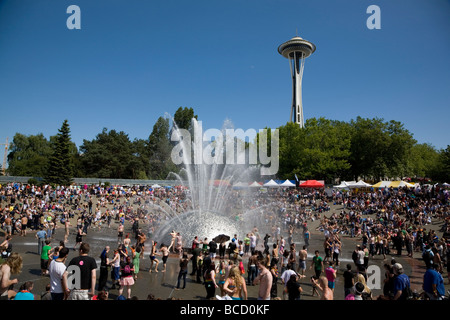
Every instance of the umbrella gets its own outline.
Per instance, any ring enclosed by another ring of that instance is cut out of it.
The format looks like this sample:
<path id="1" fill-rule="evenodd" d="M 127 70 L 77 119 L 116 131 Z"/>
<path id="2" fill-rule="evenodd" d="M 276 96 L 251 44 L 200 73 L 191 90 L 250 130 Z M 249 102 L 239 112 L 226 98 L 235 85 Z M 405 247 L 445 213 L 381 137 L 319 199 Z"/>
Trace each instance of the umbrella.
<path id="1" fill-rule="evenodd" d="M 214 242 L 219 243 L 225 242 L 230 240 L 230 236 L 223 234 L 221 234 L 219 235 L 214 238 L 213 239 Z"/>

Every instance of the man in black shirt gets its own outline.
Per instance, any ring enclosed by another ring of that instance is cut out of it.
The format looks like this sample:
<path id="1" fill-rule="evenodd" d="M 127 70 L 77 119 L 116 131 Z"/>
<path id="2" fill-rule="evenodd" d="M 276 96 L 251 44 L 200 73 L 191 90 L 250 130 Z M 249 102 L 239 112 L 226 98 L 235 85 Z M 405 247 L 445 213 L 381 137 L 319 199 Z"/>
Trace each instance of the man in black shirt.
<path id="1" fill-rule="evenodd" d="M 353 271 L 350 269 L 352 268 L 351 264 L 347 264 L 347 269 L 344 273 L 343 275 L 344 279 L 344 285 L 345 297 L 349 294 L 351 293 L 351 289 L 353 288 L 354 284 L 354 279 L 355 275 Z"/>
<path id="2" fill-rule="evenodd" d="M 213 262 L 215 260 L 217 249 L 217 243 L 213 240 L 211 240 L 208 245 L 209 246 L 209 250 L 210 256 Z"/>
<path id="3" fill-rule="evenodd" d="M 75 285 L 79 284 L 79 288 L 76 287 L 72 289 L 70 293 L 69 300 L 90 300 L 90 295 L 91 297 L 95 294 L 96 275 L 96 271 L 97 265 L 95 259 L 89 256 L 90 247 L 88 243 L 82 243 L 79 250 L 79 256 L 72 259 L 69 264 L 68 269 L 72 266 L 77 266 L 80 270 L 75 269 L 75 277 L 80 276 L 79 282 L 75 280 Z"/>

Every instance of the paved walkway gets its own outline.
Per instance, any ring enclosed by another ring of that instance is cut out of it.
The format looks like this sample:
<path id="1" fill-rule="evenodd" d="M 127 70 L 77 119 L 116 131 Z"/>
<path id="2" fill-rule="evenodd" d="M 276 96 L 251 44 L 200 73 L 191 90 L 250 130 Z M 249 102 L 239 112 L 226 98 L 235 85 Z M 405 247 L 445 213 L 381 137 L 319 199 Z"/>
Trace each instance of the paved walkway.
<path id="1" fill-rule="evenodd" d="M 141 263 L 138 279 L 132 289 L 132 296 L 137 296 L 139 300 L 146 299 L 148 294 L 152 294 L 158 298 L 165 299 L 172 298 L 186 300 L 197 300 L 206 298 L 206 291 L 204 286 L 195 282 L 195 277 L 188 275 L 186 290 L 173 290 L 176 284 L 179 267 L 177 257 L 172 254 L 168 260 L 166 272 L 149 273 L 150 260 L 148 256 L 150 245 L 149 240 L 146 245 L 146 252 Z M 34 231 L 29 231 L 27 237 L 14 236 L 12 241 L 13 250 L 22 254 L 24 261 L 22 273 L 18 276 L 19 285 L 25 281 L 31 280 L 35 283 L 33 292 L 38 296 L 45 291 L 45 287 L 49 282 L 49 276 L 40 276 L 40 258 L 37 254 L 37 242 Z M 100 230 L 90 229 L 84 239 L 91 247 L 90 256 L 96 258 L 98 265 L 100 261 L 99 256 L 104 247 L 108 244 L 112 249 L 117 247 L 117 222 L 113 221 L 110 229 L 104 227 Z M 423 274 L 425 269 L 419 253 L 414 253 L 414 258 L 410 258 L 405 255 L 400 257 L 394 256 L 397 261 L 403 264 L 406 274 L 410 275 L 413 289 L 421 290 Z M 341 264 L 338 271 L 335 294 L 335 300 L 344 300 L 343 279 L 342 275 L 347 263 L 354 265 L 351 259 L 351 254 L 359 240 L 344 236 L 341 258 Z M 319 221 L 310 223 L 311 237 L 309 255 L 310 260 L 315 249 L 319 249 L 323 257 L 323 233 L 315 231 Z M 300 281 L 304 290 L 303 300 L 317 300 L 317 297 L 311 297 L 312 289 L 309 279 L 314 274 L 309 268 L 311 259 L 308 263 L 307 277 Z M 380 266 L 381 275 L 384 279 L 383 263 L 390 262 L 391 256 L 387 255 L 387 260 L 378 255 L 368 263 L 372 265 Z M 59 223 L 52 245 L 57 245 L 64 236 L 64 227 Z M 256 299 L 258 286 L 248 286 L 248 299 Z M 75 243 L 75 231 L 73 227 L 70 233 L 69 240 L 66 246 L 71 249 Z M 300 234 L 293 238 L 298 248 L 303 246 Z M 115 299 L 118 294 L 118 289 L 110 290 L 110 298 Z M 382 279 L 381 288 L 373 290 L 374 297 L 382 293 Z M 282 296 L 283 285 L 278 283 L 278 297 Z M 131 232 L 131 225 L 127 222 L 125 226 L 125 233 Z M 77 255 L 77 251 L 70 250 L 69 259 Z M 439 229 L 439 225 L 429 225 L 428 227 Z M 340 210 L 340 207 L 333 207 L 333 210 Z M 216 289 L 216 294 L 220 294 L 220 290 Z M 191 264 L 189 264 L 189 274 L 191 270 Z M 159 270 L 163 269 L 160 263 Z M 76 226 L 75 221 L 71 225 Z M 108 280 L 108 288 L 111 282 Z M 332 214 L 328 211 L 327 216 Z M 143 230 L 147 229 L 142 225 Z M 243 265 L 246 265 L 246 258 Z M 261 245 L 259 249 L 263 249 Z"/>

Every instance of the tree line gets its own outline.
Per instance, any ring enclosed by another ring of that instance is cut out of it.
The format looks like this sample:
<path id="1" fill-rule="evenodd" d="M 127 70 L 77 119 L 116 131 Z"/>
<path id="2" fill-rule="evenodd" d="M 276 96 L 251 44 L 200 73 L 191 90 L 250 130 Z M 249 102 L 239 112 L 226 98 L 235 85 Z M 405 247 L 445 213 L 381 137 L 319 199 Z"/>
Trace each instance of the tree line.
<path id="1" fill-rule="evenodd" d="M 331 120 L 324 118 L 311 118 L 306 121 L 304 128 L 290 122 L 278 128 L 279 132 L 279 169 L 276 176 L 263 178 L 293 179 L 295 175 L 300 179 L 320 179 L 332 184 L 339 180 L 356 180 L 360 178 L 369 181 L 377 181 L 386 179 L 410 177 L 414 179 L 427 177 L 435 181 L 450 182 L 450 145 L 445 149 L 439 150 L 427 143 L 419 144 L 401 122 L 376 118 L 372 119 L 358 117 L 350 122 Z M 179 107 L 174 115 L 172 126 L 168 118 L 160 117 L 156 120 L 152 131 L 147 139 L 131 139 L 127 133 L 105 128 L 92 140 L 84 139 L 82 145 L 78 147 L 71 141 L 68 120 L 64 121 L 57 134 L 47 139 L 41 133 L 27 136 L 16 132 L 9 149 L 7 174 L 13 176 L 24 176 L 43 177 L 44 182 L 65 185 L 70 184 L 73 177 L 88 177 L 119 179 L 148 179 L 163 180 L 169 177 L 170 172 L 179 172 L 180 168 L 171 161 L 171 154 L 174 144 L 171 140 L 171 134 L 175 125 L 179 128 L 191 130 L 191 119 L 196 117 L 193 108 Z M 258 143 L 258 136 L 252 143 Z"/>

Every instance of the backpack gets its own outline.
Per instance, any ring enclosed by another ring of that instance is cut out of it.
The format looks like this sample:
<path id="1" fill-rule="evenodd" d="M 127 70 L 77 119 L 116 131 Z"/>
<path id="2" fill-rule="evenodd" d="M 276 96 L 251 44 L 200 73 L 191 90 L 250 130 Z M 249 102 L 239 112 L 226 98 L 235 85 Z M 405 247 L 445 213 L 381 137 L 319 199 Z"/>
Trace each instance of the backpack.
<path id="1" fill-rule="evenodd" d="M 126 266 L 125 264 L 124 271 L 125 274 L 130 274 L 131 273 L 131 269 L 129 264 L 127 264 Z"/>

